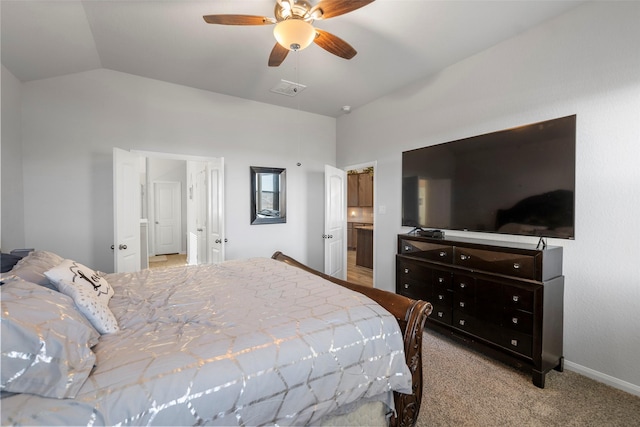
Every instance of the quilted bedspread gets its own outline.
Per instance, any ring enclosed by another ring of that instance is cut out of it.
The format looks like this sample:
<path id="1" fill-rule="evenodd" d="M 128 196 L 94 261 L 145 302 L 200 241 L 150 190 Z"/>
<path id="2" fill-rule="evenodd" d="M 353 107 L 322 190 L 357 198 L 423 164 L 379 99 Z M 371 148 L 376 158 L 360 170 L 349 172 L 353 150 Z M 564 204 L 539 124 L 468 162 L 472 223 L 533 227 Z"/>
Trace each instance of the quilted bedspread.
<path id="1" fill-rule="evenodd" d="M 381 400 L 393 407 L 392 390 L 411 393 L 411 376 L 405 362 L 401 332 L 393 316 L 370 299 L 299 269 L 271 259 L 258 258 L 241 261 L 228 261 L 221 264 L 151 270 L 105 276 L 116 292 L 109 305 L 118 320 L 121 331 L 103 336 L 95 347 L 96 366 L 75 399 L 52 399 L 22 394 L 2 398 L 2 424 L 125 425 L 296 425 L 315 424 L 324 417 L 367 399 Z"/>

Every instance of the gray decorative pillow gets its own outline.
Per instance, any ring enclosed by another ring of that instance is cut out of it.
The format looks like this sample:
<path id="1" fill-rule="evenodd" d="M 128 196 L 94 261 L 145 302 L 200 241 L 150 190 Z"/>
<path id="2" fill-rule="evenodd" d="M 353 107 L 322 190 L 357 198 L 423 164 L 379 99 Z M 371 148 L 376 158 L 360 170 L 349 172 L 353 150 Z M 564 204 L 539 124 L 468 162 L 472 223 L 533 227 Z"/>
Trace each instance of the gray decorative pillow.
<path id="1" fill-rule="evenodd" d="M 1 268 L 0 272 L 4 273 L 10 271 L 21 258 L 23 257 L 9 253 L 0 253 Z"/>
<path id="2" fill-rule="evenodd" d="M 1 309 L 2 313 L 0 353 L 1 357 L 1 379 L 0 390 L 15 393 L 26 393 L 55 398 L 74 398 L 94 367 L 96 357 L 90 348 L 98 343 L 99 334 L 75 307 L 72 299 L 63 294 L 23 280 L 17 277 L 5 278 L 5 283 L 1 288 Z"/>
<path id="3" fill-rule="evenodd" d="M 60 264 L 63 260 L 63 258 L 54 253 L 46 251 L 33 251 L 17 262 L 17 263 L 8 273 L 19 277 L 28 282 L 34 283 L 56 290 L 55 287 L 44 274 L 44 272 Z"/>
<path id="4" fill-rule="evenodd" d="M 71 297 L 79 309 L 101 334 L 117 332 L 119 328 L 115 317 L 109 308 L 108 304 L 114 292 L 108 282 L 95 271 L 75 261 L 66 259 L 60 264 L 44 273 L 56 286 L 59 291 Z"/>

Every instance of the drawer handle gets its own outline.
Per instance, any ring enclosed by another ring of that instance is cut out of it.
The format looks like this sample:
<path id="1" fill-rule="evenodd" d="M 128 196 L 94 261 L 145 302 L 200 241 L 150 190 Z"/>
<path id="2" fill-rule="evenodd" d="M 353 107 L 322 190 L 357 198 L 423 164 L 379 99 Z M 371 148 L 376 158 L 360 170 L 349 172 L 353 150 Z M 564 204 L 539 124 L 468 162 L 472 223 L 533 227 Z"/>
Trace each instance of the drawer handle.
<path id="1" fill-rule="evenodd" d="M 440 300 L 444 300 L 444 295 L 440 294 L 438 296 L 439 301 Z"/>
<path id="2" fill-rule="evenodd" d="M 469 255 L 461 254 L 460 257 L 461 260 L 468 260 L 472 257 Z"/>
<path id="3" fill-rule="evenodd" d="M 517 295 L 516 295 L 512 296 L 513 303 L 514 302 L 518 302 L 519 300 L 519 296 Z"/>
<path id="4" fill-rule="evenodd" d="M 404 271 L 405 274 L 408 274 L 410 270 L 407 268 L 405 268 Z"/>
<path id="5" fill-rule="evenodd" d="M 460 288 L 466 288 L 467 284 L 466 286 L 466 283 L 460 283 Z"/>
<path id="6" fill-rule="evenodd" d="M 465 307 L 465 303 L 466 302 L 462 301 L 459 303 L 460 307 L 464 308 Z"/>
<path id="7" fill-rule="evenodd" d="M 464 319 L 460 319 L 459 322 L 460 325 L 463 326 L 465 325 L 465 321 Z"/>
<path id="8" fill-rule="evenodd" d="M 412 250 L 411 247 L 412 246 L 405 245 L 404 247 L 404 251 L 406 252 L 410 252 Z"/>
<path id="9" fill-rule="evenodd" d="M 512 339 L 510 342 L 512 346 L 517 347 L 518 345 L 518 340 L 516 339 Z"/>
<path id="10" fill-rule="evenodd" d="M 444 257 L 448 254 L 444 251 L 440 251 L 442 252 L 439 252 L 439 256 L 442 257 Z"/>
<path id="11" fill-rule="evenodd" d="M 439 277 L 438 280 L 439 283 L 444 283 L 444 279 L 443 277 Z"/>
<path id="12" fill-rule="evenodd" d="M 520 269 L 520 264 L 518 263 L 514 263 L 513 266 L 513 268 L 517 270 Z"/>
<path id="13" fill-rule="evenodd" d="M 443 313 L 444 312 L 440 311 L 438 313 L 437 311 L 437 316 L 441 318 L 443 317 Z"/>
<path id="14" fill-rule="evenodd" d="M 517 317 L 513 317 L 512 319 L 512 323 L 517 325 L 519 320 Z"/>
<path id="15" fill-rule="evenodd" d="M 409 287 L 410 285 L 406 283 L 405 282 L 404 287 L 405 289 L 409 289 Z"/>

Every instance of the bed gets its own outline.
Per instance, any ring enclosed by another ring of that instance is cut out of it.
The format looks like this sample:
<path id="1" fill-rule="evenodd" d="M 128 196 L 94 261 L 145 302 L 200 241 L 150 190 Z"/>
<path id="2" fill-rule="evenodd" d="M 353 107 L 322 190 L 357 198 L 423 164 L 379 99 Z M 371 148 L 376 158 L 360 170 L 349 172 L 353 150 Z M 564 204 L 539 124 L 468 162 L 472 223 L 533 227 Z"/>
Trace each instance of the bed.
<path id="1" fill-rule="evenodd" d="M 229 261 L 220 264 L 167 268 L 120 274 L 103 274 L 47 251 L 33 251 L 2 276 L 2 394 L 0 402 L 2 425 L 377 425 L 408 426 L 415 424 L 420 407 L 422 388 L 422 329 L 432 307 L 429 303 L 335 279 L 311 269 L 278 251 L 271 257 Z"/>

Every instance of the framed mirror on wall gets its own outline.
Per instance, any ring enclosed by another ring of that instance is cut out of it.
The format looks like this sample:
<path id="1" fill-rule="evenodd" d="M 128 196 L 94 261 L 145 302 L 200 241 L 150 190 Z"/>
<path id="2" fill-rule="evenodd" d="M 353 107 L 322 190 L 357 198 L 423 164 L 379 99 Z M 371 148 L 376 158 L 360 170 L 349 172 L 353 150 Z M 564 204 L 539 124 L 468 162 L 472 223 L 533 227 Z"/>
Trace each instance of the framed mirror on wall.
<path id="1" fill-rule="evenodd" d="M 286 223 L 286 169 L 282 168 L 258 167 L 250 166 L 251 182 L 251 224 L 263 224 Z"/>

